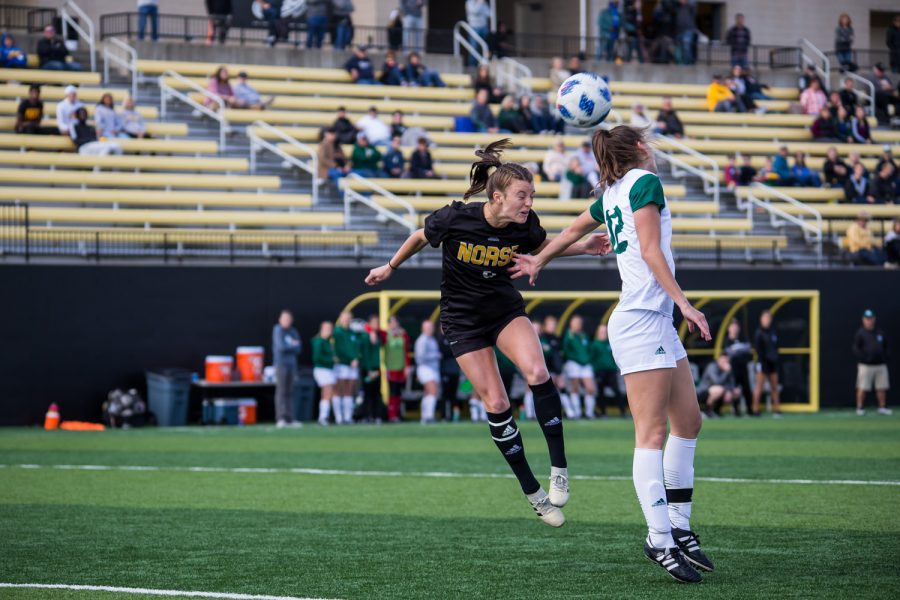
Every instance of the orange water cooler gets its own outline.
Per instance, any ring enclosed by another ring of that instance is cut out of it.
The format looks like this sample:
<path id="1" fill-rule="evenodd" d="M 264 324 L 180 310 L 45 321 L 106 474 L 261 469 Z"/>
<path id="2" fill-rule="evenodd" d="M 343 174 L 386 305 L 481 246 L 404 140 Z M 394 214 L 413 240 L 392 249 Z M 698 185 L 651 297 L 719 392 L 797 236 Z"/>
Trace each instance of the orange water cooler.
<path id="1" fill-rule="evenodd" d="M 257 382 L 262 381 L 264 362 L 264 348 L 253 346 L 243 346 L 236 349 L 236 365 L 241 381 L 248 382 Z"/>
<path id="2" fill-rule="evenodd" d="M 216 356 L 212 355 L 206 357 L 205 366 L 205 379 L 209 382 L 230 382 L 232 379 L 233 359 L 229 356 Z"/>

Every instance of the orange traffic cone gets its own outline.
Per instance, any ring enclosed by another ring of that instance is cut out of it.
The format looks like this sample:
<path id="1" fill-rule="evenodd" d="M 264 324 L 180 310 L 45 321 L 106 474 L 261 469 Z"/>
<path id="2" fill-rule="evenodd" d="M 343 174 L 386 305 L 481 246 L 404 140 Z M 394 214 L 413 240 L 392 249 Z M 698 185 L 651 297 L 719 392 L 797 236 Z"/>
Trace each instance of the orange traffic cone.
<path id="1" fill-rule="evenodd" d="M 53 430 L 58 428 L 60 423 L 60 416 L 59 412 L 58 407 L 54 402 L 49 407 L 45 417 L 45 421 L 44 426 L 46 430 Z"/>

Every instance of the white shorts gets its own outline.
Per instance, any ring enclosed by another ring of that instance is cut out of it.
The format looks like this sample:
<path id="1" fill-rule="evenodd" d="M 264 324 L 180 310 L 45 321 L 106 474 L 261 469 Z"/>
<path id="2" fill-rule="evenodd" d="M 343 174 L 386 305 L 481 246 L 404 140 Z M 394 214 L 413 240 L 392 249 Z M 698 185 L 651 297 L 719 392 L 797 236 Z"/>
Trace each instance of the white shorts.
<path id="1" fill-rule="evenodd" d="M 858 363 L 857 389 L 868 391 L 873 388 L 877 391 L 886 391 L 890 389 L 888 368 L 886 364 L 878 365 L 869 365 Z"/>
<path id="2" fill-rule="evenodd" d="M 608 321 L 609 339 L 615 361 L 622 375 L 637 372 L 663 368 L 676 368 L 676 362 L 688 356 L 679 338 L 671 317 L 654 311 L 642 310 L 614 311 Z"/>
<path id="3" fill-rule="evenodd" d="M 336 379 L 334 369 L 332 369 L 321 367 L 315 367 L 313 370 L 313 376 L 317 385 L 321 388 L 327 386 L 332 386 L 336 383 Z"/>
<path id="4" fill-rule="evenodd" d="M 342 364 L 336 364 L 334 368 L 334 374 L 337 380 L 356 380 L 358 376 L 357 370 L 352 367 L 348 365 Z"/>
<path id="5" fill-rule="evenodd" d="M 567 379 L 571 380 L 576 379 L 592 379 L 594 376 L 593 370 L 591 365 L 582 365 L 574 361 L 570 360 L 565 362 L 564 367 L 564 373 Z"/>
<path id="6" fill-rule="evenodd" d="M 427 383 L 439 381 L 439 375 L 432 367 L 423 365 L 421 366 L 417 366 L 416 371 L 417 379 L 421 385 L 425 385 Z"/>

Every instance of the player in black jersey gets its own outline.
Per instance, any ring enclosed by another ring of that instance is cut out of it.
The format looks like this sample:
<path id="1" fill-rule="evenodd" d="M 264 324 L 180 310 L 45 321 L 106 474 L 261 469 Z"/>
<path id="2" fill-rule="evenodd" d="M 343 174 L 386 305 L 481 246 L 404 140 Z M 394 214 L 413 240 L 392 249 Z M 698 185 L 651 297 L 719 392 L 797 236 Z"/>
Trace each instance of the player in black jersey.
<path id="1" fill-rule="evenodd" d="M 533 508 L 542 521 L 556 527 L 563 525 L 566 519 L 559 508 L 568 501 L 568 478 L 563 439 L 560 396 L 548 373 L 540 343 L 526 314 L 523 299 L 507 274 L 514 254 L 537 253 L 547 244 L 546 233 L 532 209 L 534 186 L 532 174 L 519 164 L 500 162 L 500 152 L 511 145 L 507 138 L 493 143 L 475 153 L 479 158 L 470 171 L 470 186 L 463 200 L 486 190 L 487 202 L 453 202 L 426 217 L 424 228 L 413 233 L 386 265 L 372 269 L 366 279 L 368 285 L 381 284 L 405 261 L 429 244 L 434 247 L 442 246 L 443 270 L 441 289 L 441 325 L 459 365 L 486 406 L 491 436 L 509 464 Z M 549 448 L 551 463 L 550 494 L 544 491 L 534 476 L 526 460 L 521 435 L 516 425 L 498 369 L 494 345 L 513 361 L 529 385 L 534 395 L 535 411 Z M 573 246 L 565 255 L 604 254 L 610 251 L 609 238 L 599 233 Z"/>

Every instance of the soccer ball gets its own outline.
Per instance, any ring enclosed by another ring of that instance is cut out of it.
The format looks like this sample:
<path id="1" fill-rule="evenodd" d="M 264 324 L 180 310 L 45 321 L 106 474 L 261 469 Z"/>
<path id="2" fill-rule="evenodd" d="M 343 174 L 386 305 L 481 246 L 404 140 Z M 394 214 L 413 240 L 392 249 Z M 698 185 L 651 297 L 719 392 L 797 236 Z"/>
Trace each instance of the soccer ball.
<path id="1" fill-rule="evenodd" d="M 572 76 L 562 83 L 558 91 L 556 106 L 562 119 L 567 123 L 580 128 L 589 128 L 600 124 L 608 115 L 612 107 L 611 92 L 605 80 L 598 75 L 588 72 L 584 72 Z"/>

